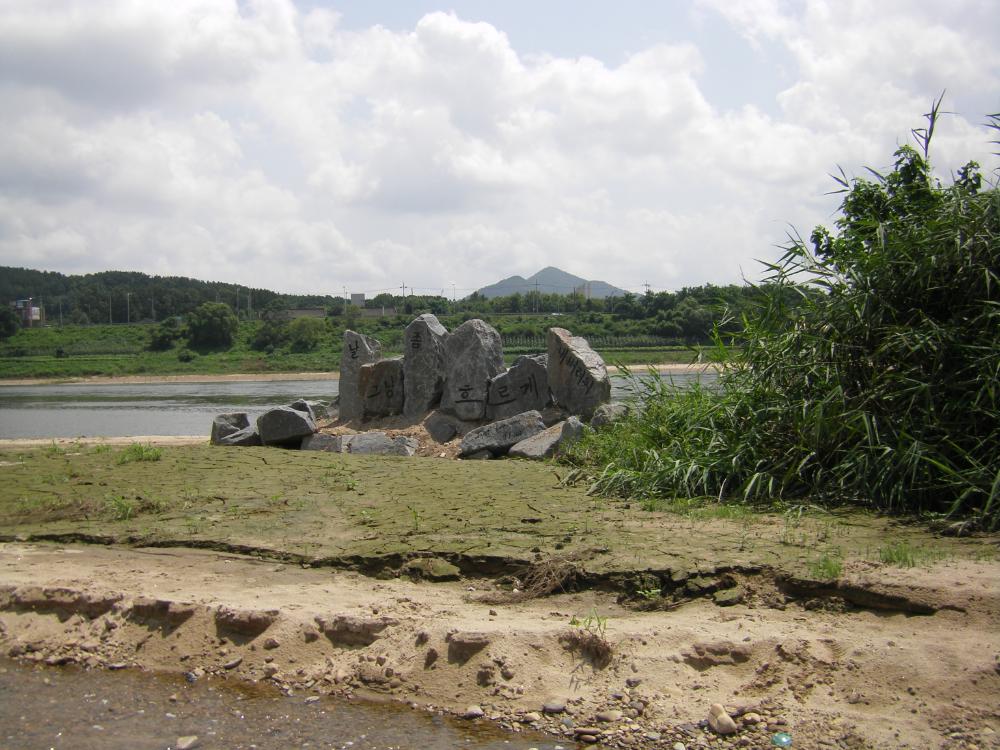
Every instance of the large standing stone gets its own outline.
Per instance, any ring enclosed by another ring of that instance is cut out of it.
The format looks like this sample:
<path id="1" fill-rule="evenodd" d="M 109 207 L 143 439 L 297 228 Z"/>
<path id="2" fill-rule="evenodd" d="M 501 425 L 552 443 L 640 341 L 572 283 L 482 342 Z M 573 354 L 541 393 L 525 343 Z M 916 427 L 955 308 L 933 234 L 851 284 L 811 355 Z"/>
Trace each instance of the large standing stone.
<path id="1" fill-rule="evenodd" d="M 359 388 L 360 370 L 363 365 L 378 361 L 381 357 L 381 345 L 377 340 L 350 330 L 345 330 L 340 368 L 339 391 L 339 417 L 346 422 L 363 416 L 363 400 Z"/>
<path id="2" fill-rule="evenodd" d="M 219 438 L 217 445 L 246 447 L 251 446 L 258 446 L 262 445 L 262 441 L 255 425 L 251 425 L 243 429 Z"/>
<path id="3" fill-rule="evenodd" d="M 512 446 L 543 431 L 545 427 L 539 411 L 530 411 L 525 413 L 476 428 L 465 435 L 460 445 L 460 456 L 469 456 L 485 450 L 494 455 L 506 453 Z"/>
<path id="4" fill-rule="evenodd" d="M 474 421 L 484 418 L 490 378 L 504 371 L 501 337 L 498 332 L 491 326 L 478 318 L 465 322 L 452 332 L 445 343 L 446 378 L 441 405 L 442 410 L 451 413 L 464 421 Z"/>
<path id="5" fill-rule="evenodd" d="M 301 439 L 316 432 L 316 425 L 307 413 L 296 410 L 286 406 L 282 406 L 267 411 L 257 418 L 257 430 L 264 445 L 294 445 L 298 447 L 301 443 Z"/>
<path id="6" fill-rule="evenodd" d="M 449 333 L 433 314 L 427 313 L 419 316 L 406 327 L 403 338 L 404 356 L 405 398 L 403 412 L 405 416 L 416 419 L 430 411 L 439 404 L 443 390 L 445 378 L 445 344 Z"/>
<path id="7" fill-rule="evenodd" d="M 453 421 L 455 417 L 450 417 L 438 411 L 426 418 L 423 425 L 430 436 L 438 443 L 446 443 L 454 438 L 458 431 L 456 426 Z"/>
<path id="8" fill-rule="evenodd" d="M 363 415 L 365 419 L 392 415 L 402 413 L 404 401 L 404 367 L 403 358 L 396 357 L 361 366 L 359 386 L 363 401 Z"/>
<path id="9" fill-rule="evenodd" d="M 488 392 L 487 417 L 492 420 L 502 419 L 531 410 L 541 411 L 547 406 L 550 400 L 546 363 L 546 355 L 520 356 L 508 370 L 494 377 L 490 382 Z"/>
<path id="10" fill-rule="evenodd" d="M 589 418 L 598 406 L 610 400 L 611 384 L 604 361 L 589 345 L 584 338 L 572 336 L 571 332 L 561 328 L 550 328 L 547 337 L 548 361 L 548 382 L 554 398 L 557 403 L 572 414 Z"/>
<path id="11" fill-rule="evenodd" d="M 214 445 L 220 445 L 222 439 L 248 428 L 250 425 L 248 414 L 243 412 L 219 414 L 215 417 L 211 428 L 210 443 Z"/>

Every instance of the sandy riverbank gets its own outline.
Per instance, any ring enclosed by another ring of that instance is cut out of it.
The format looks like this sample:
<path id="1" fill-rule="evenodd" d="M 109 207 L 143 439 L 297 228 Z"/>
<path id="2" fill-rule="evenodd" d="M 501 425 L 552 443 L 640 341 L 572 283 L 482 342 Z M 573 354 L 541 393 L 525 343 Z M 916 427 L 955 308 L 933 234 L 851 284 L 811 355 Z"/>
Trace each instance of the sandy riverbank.
<path id="1" fill-rule="evenodd" d="M 743 604 L 722 608 L 703 598 L 667 612 L 640 612 L 617 605 L 613 593 L 582 592 L 505 605 L 478 602 L 482 580 L 430 584 L 401 579 L 377 581 L 352 572 L 305 568 L 276 561 L 199 550 L 0 543 L 0 648 L 10 656 L 48 664 L 79 663 L 92 668 L 138 668 L 275 683 L 290 695 L 332 694 L 380 697 L 424 709 L 484 717 L 514 730 L 533 726 L 570 741 L 583 735 L 604 747 L 659 748 L 765 748 L 774 732 L 789 731 L 797 748 L 997 748 L 1000 726 L 994 700 L 999 683 L 996 563 L 957 562 L 911 571 L 861 564 L 845 572 L 845 584 L 924 601 L 937 612 L 926 616 L 800 602 Z M 717 701 L 736 715 L 737 733 L 723 738 L 698 725 Z M 604 619 L 584 627 L 571 626 L 571 617 L 583 618 L 598 611 Z"/>
<path id="2" fill-rule="evenodd" d="M 116 376 L 96 376 L 77 378 L 25 378 L 0 380 L 0 386 L 28 386 L 58 384 L 134 384 L 189 383 L 249 382 L 339 380 L 339 372 L 335 371 L 321 372 L 273 373 L 209 374 L 161 375 L 152 376 L 138 375 Z M 662 364 L 652 365 L 630 365 L 632 373 L 642 373 L 651 368 L 661 373 L 694 373 L 707 371 L 713 365 Z M 618 368 L 609 365 L 608 369 L 611 374 L 618 373 Z"/>

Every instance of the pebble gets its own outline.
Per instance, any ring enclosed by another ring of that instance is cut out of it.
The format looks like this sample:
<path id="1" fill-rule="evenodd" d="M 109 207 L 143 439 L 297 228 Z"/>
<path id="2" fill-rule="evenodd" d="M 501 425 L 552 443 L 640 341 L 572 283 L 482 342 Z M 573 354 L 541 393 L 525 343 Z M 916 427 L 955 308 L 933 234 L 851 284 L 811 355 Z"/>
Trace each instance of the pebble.
<path id="1" fill-rule="evenodd" d="M 200 741 L 198 736 L 194 735 L 182 736 L 177 738 L 176 744 L 176 750 L 192 750 L 198 746 Z"/>
<path id="2" fill-rule="evenodd" d="M 307 704 L 317 703 L 320 699 L 320 697 L 318 696 L 309 696 L 303 701 Z"/>
<path id="3" fill-rule="evenodd" d="M 229 670 L 233 669 L 237 667 L 241 664 L 243 660 L 243 656 L 238 656 L 233 659 L 224 663 L 223 666 L 224 669 Z"/>
<path id="4" fill-rule="evenodd" d="M 463 715 L 464 719 L 474 719 L 483 717 L 485 713 L 483 709 L 477 705 L 470 705 L 465 711 Z"/>
<path id="5" fill-rule="evenodd" d="M 521 721 L 524 723 L 533 723 L 537 722 L 541 720 L 541 715 L 536 712 L 528 712 L 521 717 Z"/>
<path id="6" fill-rule="evenodd" d="M 545 702 L 542 708 L 543 713 L 550 714 L 556 714 L 564 712 L 566 709 L 566 705 L 565 701 L 557 700 L 551 700 L 546 702 Z"/>
<path id="7" fill-rule="evenodd" d="M 600 722 L 616 722 L 622 719 L 622 711 L 618 710 L 601 710 L 595 716 L 596 720 Z"/>
<path id="8" fill-rule="evenodd" d="M 722 705 L 716 703 L 711 706 L 708 717 L 709 726 L 717 733 L 721 735 L 729 735 L 737 732 L 738 728 L 735 722 L 724 709 Z"/>
<path id="9" fill-rule="evenodd" d="M 686 746 L 682 743 L 681 742 L 677 742 L 672 745 L 672 750 L 687 750 Z"/>
<path id="10" fill-rule="evenodd" d="M 263 644 L 263 648 L 269 650 L 277 649 L 280 645 L 279 641 L 272 637 L 270 637 L 265 640 Z"/>

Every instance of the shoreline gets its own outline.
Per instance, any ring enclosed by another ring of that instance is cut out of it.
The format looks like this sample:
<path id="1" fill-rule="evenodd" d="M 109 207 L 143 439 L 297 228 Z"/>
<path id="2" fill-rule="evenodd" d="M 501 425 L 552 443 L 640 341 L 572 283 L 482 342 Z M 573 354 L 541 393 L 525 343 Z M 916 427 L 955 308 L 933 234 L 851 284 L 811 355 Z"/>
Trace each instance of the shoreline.
<path id="1" fill-rule="evenodd" d="M 20 378 L 0 380 L 0 388 L 5 387 L 48 385 L 107 385 L 185 383 L 263 382 L 321 380 L 339 380 L 339 371 L 319 372 L 206 374 L 92 376 L 64 378 Z M 703 372 L 713 368 L 713 364 L 684 364 L 668 363 L 651 365 L 647 364 L 639 364 L 628 366 L 632 372 L 641 374 L 651 368 L 660 373 L 692 373 Z M 619 367 L 608 366 L 608 373 L 619 374 Z"/>

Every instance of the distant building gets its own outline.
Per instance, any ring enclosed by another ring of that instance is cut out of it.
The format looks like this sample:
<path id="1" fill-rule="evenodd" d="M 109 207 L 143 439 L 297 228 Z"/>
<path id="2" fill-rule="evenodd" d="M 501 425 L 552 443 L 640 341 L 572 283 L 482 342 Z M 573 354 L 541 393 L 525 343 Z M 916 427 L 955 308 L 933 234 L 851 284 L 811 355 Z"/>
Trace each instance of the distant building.
<path id="1" fill-rule="evenodd" d="M 31 327 L 44 324 L 44 318 L 42 308 L 33 304 L 33 298 L 26 298 L 28 299 L 17 300 L 10 303 L 11 308 L 14 310 L 20 320 L 23 327 Z"/>
<path id="2" fill-rule="evenodd" d="M 356 307 L 364 308 L 366 299 L 364 293 L 352 293 L 350 296 L 350 304 Z"/>

